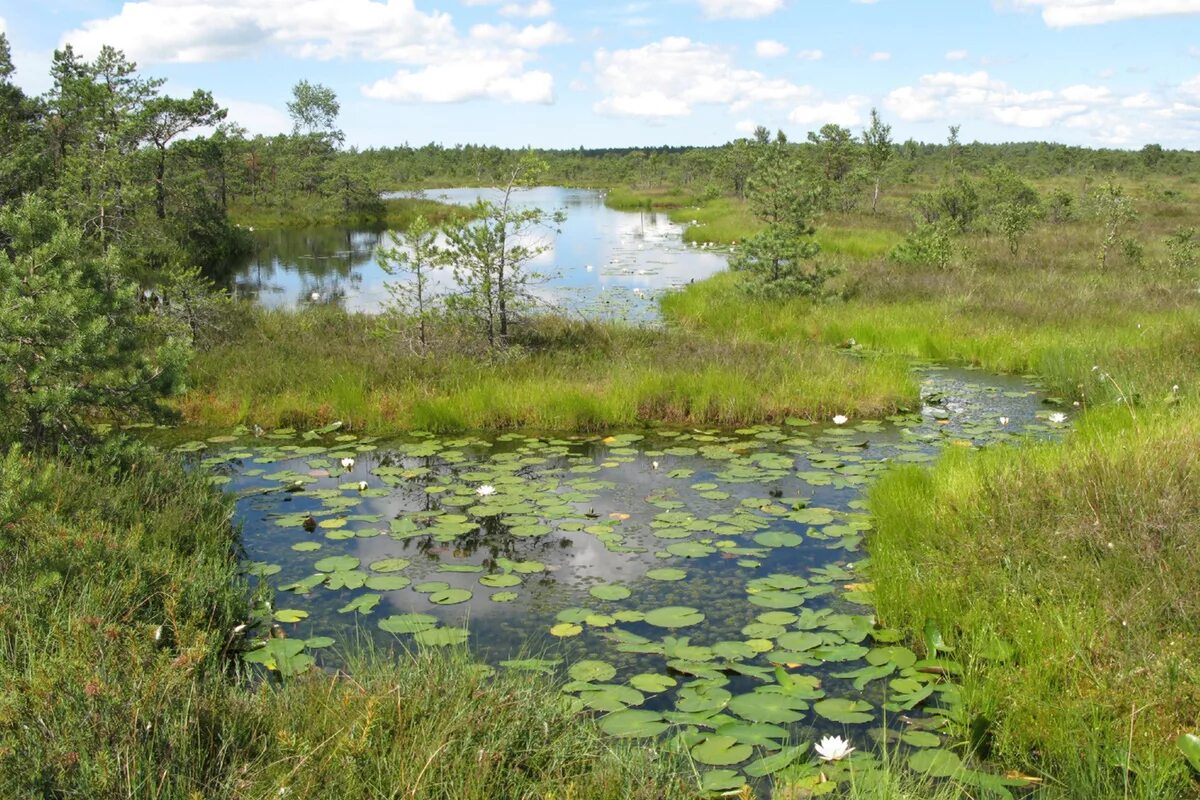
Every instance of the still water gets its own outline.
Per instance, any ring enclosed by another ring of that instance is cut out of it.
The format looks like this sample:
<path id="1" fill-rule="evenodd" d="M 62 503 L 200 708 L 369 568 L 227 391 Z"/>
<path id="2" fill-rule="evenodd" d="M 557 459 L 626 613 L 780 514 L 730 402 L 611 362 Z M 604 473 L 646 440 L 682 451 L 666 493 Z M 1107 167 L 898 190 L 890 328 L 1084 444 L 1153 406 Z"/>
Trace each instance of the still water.
<path id="1" fill-rule="evenodd" d="M 662 292 L 708 276 L 726 267 L 724 255 L 683 243 L 683 228 L 661 213 L 616 211 L 605 206 L 601 191 L 555 187 L 537 187 L 517 193 L 516 202 L 522 207 L 564 212 L 567 218 L 557 229 L 547 228 L 539 237 L 547 249 L 530 267 L 549 278 L 537 291 L 540 301 L 569 313 L 610 319 L 653 320 L 657 315 L 657 298 Z M 235 268 L 232 283 L 233 292 L 269 307 L 293 308 L 313 303 L 338 303 L 350 311 L 376 312 L 389 297 L 384 284 L 390 278 L 376 262 L 376 249 L 392 244 L 387 231 L 329 227 L 257 231 L 255 251 Z M 480 198 L 496 200 L 499 192 L 487 189 L 426 190 L 424 197 L 467 206 Z M 451 287 L 448 271 L 434 278 L 443 291 Z"/>

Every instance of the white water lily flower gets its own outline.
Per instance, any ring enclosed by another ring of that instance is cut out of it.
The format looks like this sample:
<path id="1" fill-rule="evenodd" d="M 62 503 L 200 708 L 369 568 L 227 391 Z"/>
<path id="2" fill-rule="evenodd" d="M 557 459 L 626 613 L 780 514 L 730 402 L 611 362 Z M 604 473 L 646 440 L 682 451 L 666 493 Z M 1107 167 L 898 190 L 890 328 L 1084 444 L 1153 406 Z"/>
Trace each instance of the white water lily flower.
<path id="1" fill-rule="evenodd" d="M 652 462 L 652 468 L 656 470 L 659 468 L 659 463 L 657 460 L 653 461 Z"/>
<path id="2" fill-rule="evenodd" d="M 345 470 L 353 470 L 355 463 L 355 459 L 351 457 L 345 457 L 340 460 L 341 467 Z"/>
<path id="3" fill-rule="evenodd" d="M 485 484 L 478 487 L 476 491 L 477 495 L 484 497 L 490 496 L 496 493 L 496 489 L 493 485 Z"/>
<path id="4" fill-rule="evenodd" d="M 832 420 L 835 425 L 845 425 L 848 421 L 848 417 L 844 415 L 838 415 L 834 416 Z"/>
<path id="5" fill-rule="evenodd" d="M 1001 416 L 999 419 L 999 423 L 1001 426 L 1005 426 L 1009 424 L 1009 417 L 1005 416 Z"/>
<path id="6" fill-rule="evenodd" d="M 360 481 L 358 485 L 359 492 L 365 492 L 368 488 L 368 483 L 365 481 Z"/>
<path id="7" fill-rule="evenodd" d="M 310 300 L 313 302 L 318 302 L 320 299 L 320 294 L 314 291 L 310 295 Z"/>
<path id="8" fill-rule="evenodd" d="M 837 736 L 823 737 L 815 747 L 815 751 L 822 761 L 837 761 L 845 758 L 851 754 L 856 748 L 850 746 L 850 741 Z"/>
<path id="9" fill-rule="evenodd" d="M 1061 424 L 1066 422 L 1067 418 L 1066 414 L 1061 412 L 1053 412 L 1049 417 L 1049 421 L 1055 424 Z"/>

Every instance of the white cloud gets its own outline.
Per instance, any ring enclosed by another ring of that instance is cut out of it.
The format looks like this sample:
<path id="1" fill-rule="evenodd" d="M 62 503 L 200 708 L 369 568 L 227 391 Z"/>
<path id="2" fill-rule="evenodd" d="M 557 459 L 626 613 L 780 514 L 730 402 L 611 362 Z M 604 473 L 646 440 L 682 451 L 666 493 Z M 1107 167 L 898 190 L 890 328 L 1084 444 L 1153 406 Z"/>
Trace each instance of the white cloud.
<path id="1" fill-rule="evenodd" d="M 1117 146 L 1146 141 L 1188 141 L 1200 121 L 1200 108 L 1189 102 L 1189 96 L 1200 102 L 1200 75 L 1159 96 L 1145 92 L 1120 97 L 1107 87 L 1082 84 L 1057 89 L 1019 90 L 983 71 L 969 73 L 942 72 L 923 76 L 918 84 L 896 88 L 885 99 L 884 106 L 904 121 L 954 123 L 973 119 L 1018 128 L 1040 129 L 1061 128 L 1084 131 L 1097 143 Z"/>
<path id="2" fill-rule="evenodd" d="M 788 53 L 788 47 L 782 43 L 775 40 L 759 40 L 755 46 L 755 51 L 758 56 L 764 58 L 776 58 L 784 56 Z"/>
<path id="3" fill-rule="evenodd" d="M 0 16 L 0 34 L 6 33 L 6 21 L 4 17 Z"/>
<path id="4" fill-rule="evenodd" d="M 724 19 L 728 18 L 745 19 L 751 19 L 769 15 L 781 9 L 784 4 L 784 0 L 698 0 L 706 17 L 713 19 Z"/>
<path id="5" fill-rule="evenodd" d="M 681 37 L 668 37 L 639 48 L 614 51 L 600 50 L 596 52 L 594 67 L 597 86 L 605 96 L 593 106 L 596 112 L 611 115 L 661 119 L 690 116 L 696 106 L 723 106 L 735 113 L 754 107 L 767 106 L 782 112 L 792 109 L 806 109 L 830 104 L 813 87 L 800 85 L 787 80 L 769 77 L 758 71 L 739 68 L 725 49 Z"/>
<path id="6" fill-rule="evenodd" d="M 298 58 L 355 59 L 396 63 L 402 66 L 393 76 L 362 87 L 368 97 L 404 102 L 458 102 L 481 97 L 521 103 L 550 103 L 554 97 L 552 75 L 529 66 L 541 48 L 569 40 L 562 27 L 551 21 L 519 28 L 509 24 L 476 26 L 463 36 L 447 13 L 419 11 L 410 0 L 234 0 L 145 0 L 125 3 L 115 16 L 90 21 L 61 37 L 86 55 L 97 52 L 102 43 L 120 48 L 137 62 L 202 62 L 254 56 L 276 48 Z M 512 16 L 541 16 L 554 10 L 547 0 L 534 0 L 526 3 L 508 3 L 499 10 Z"/>
<path id="7" fill-rule="evenodd" d="M 824 57 L 824 53 L 821 49 L 799 50 L 796 55 L 798 59 L 808 61 L 821 61 Z"/>
<path id="8" fill-rule="evenodd" d="M 948 51 L 945 55 L 945 59 L 949 61 L 961 61 L 967 59 L 969 55 L 968 50 L 963 49 L 962 49 Z"/>
<path id="9" fill-rule="evenodd" d="M 869 54 L 869 60 L 873 62 L 885 62 L 890 60 L 892 56 L 890 52 L 882 51 L 877 51 Z"/>
<path id="10" fill-rule="evenodd" d="M 1186 14 L 1200 14 L 1200 0 L 1014 0 L 1017 8 L 1042 8 L 1042 18 L 1048 26 L 1056 28 L 1101 24 L 1137 18 Z"/>
<path id="11" fill-rule="evenodd" d="M 547 17 L 554 13 L 554 5 L 548 0 L 534 0 L 527 3 L 507 3 L 500 8 L 498 12 L 502 16 L 530 18 Z"/>
<path id="12" fill-rule="evenodd" d="M 502 58 L 473 58 L 454 62 L 433 64 L 419 70 L 400 70 L 391 77 L 362 87 L 363 93 L 370 98 L 405 103 L 455 103 L 478 99 L 490 99 L 516 103 L 535 103 L 548 104 L 554 102 L 554 83 L 551 74 L 540 70 L 521 71 L 517 62 Z"/>
<path id="13" fill-rule="evenodd" d="M 735 130 L 739 133 L 746 135 L 749 135 L 754 133 L 758 126 L 753 120 L 745 119 L 735 123 Z"/>

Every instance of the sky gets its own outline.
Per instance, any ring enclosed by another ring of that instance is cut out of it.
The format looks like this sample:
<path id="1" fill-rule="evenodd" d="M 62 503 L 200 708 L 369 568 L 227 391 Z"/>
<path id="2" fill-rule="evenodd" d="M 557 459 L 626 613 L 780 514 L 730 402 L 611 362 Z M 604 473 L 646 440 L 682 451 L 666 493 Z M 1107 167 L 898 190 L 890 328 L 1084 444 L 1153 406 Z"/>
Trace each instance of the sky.
<path id="1" fill-rule="evenodd" d="M 207 88 L 251 134 L 290 131 L 286 108 L 292 84 L 303 78 L 335 89 L 348 144 L 360 147 L 460 143 L 567 148 L 719 144 L 750 133 L 757 124 L 784 131 L 794 140 L 830 121 L 859 131 L 876 106 L 898 140 L 945 141 L 948 125 L 960 124 L 962 141 L 1049 141 L 1136 149 L 1147 143 L 1200 150 L 1200 0 L 658 0 L 654 2 L 586 2 L 578 0 L 0 0 L 0 27 L 13 47 L 18 83 L 33 94 L 47 90 L 50 55 L 66 42 L 90 57 L 105 43 L 120 48 L 147 74 L 166 78 L 168 94 Z"/>

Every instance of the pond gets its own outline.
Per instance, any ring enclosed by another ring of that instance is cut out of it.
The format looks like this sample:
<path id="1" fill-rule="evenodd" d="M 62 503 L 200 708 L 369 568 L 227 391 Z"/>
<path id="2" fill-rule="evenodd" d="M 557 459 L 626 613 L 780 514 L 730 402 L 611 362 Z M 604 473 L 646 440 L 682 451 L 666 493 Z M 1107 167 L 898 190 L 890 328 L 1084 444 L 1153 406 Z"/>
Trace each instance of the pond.
<path id="1" fill-rule="evenodd" d="M 551 278 L 538 288 L 539 300 L 570 313 L 596 318 L 648 321 L 658 318 L 657 298 L 662 292 L 711 275 L 727 266 L 723 254 L 683 243 L 683 228 L 662 213 L 617 211 L 606 207 L 602 191 L 553 187 L 538 187 L 517 193 L 517 204 L 567 214 L 558 231 L 547 229 L 543 240 L 548 248 L 530 268 Z M 266 307 L 294 308 L 313 303 L 336 303 L 352 311 L 376 312 L 389 297 L 384 284 L 390 278 L 374 260 L 377 248 L 392 244 L 386 231 L 329 227 L 256 231 L 254 252 L 234 266 L 230 285 L 236 295 L 253 298 Z M 480 198 L 496 199 L 498 191 L 486 189 L 426 190 L 423 197 L 467 206 Z M 451 278 L 446 271 L 435 282 L 448 287 Z"/>
<path id="2" fill-rule="evenodd" d="M 924 408 L 884 420 L 815 424 L 800 419 L 732 431 L 652 429 L 601 436 L 436 436 L 420 434 L 389 442 L 326 430 L 303 433 L 284 429 L 246 438 L 243 431 L 183 445 L 235 497 L 249 574 L 273 587 L 276 599 L 265 615 L 287 633 L 255 657 L 281 670 L 340 665 L 344 647 L 367 635 L 392 648 L 468 643 L 477 656 L 500 669 L 532 670 L 562 676 L 579 706 L 601 714 L 603 728 L 615 736 L 672 736 L 704 770 L 705 785 L 713 789 L 776 772 L 816 768 L 802 745 L 826 734 L 843 735 L 864 752 L 880 740 L 895 744 L 914 767 L 937 776 L 961 765 L 940 732 L 958 697 L 952 661 L 918 660 L 896 631 L 876 625 L 863 567 L 863 539 L 870 529 L 863 489 L 894 463 L 928 463 L 945 446 L 1004 446 L 1028 436 L 1054 436 L 1065 423 L 1026 382 L 966 370 L 922 367 Z M 971 770 L 975 781 L 995 789 L 1004 779 Z"/>

